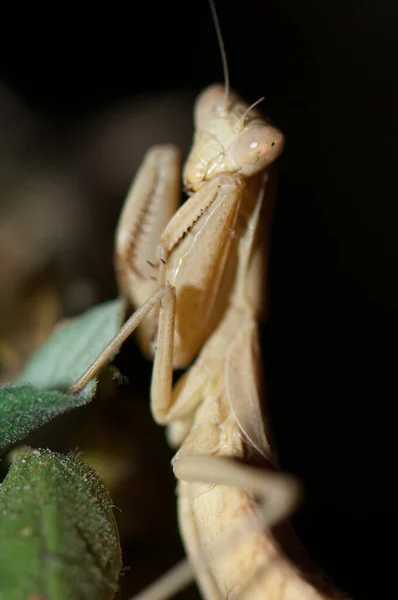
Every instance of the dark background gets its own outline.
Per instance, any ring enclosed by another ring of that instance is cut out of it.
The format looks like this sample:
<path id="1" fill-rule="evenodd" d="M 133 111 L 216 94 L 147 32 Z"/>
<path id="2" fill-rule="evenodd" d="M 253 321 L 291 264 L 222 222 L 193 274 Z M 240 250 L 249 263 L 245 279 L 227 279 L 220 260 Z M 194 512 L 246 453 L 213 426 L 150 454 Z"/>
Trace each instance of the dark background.
<path id="1" fill-rule="evenodd" d="M 306 504 L 294 520 L 298 533 L 314 559 L 331 575 L 339 586 L 357 599 L 396 597 L 397 523 L 395 404 L 397 400 L 396 357 L 398 298 L 396 280 L 398 252 L 396 174 L 397 92 L 397 11 L 395 2 L 287 0 L 239 2 L 218 0 L 217 7 L 227 50 L 232 86 L 251 102 L 265 94 L 264 109 L 286 133 L 287 146 L 279 162 L 280 190 L 272 234 L 270 281 L 270 317 L 263 336 L 271 418 L 284 470 L 299 474 L 307 489 Z M 1 76 L 24 100 L 26 105 L 63 129 L 83 123 L 98 111 L 117 101 L 128 101 L 138 95 L 184 90 L 193 95 L 206 85 L 222 78 L 220 56 L 207 1 L 189 2 L 106 3 L 103 8 L 59 4 L 49 10 L 36 6 L 2 13 Z M 110 241 L 123 198 L 119 196 L 106 212 Z M 109 261 L 102 276 L 113 283 L 101 290 L 102 297 L 111 297 L 115 290 Z"/>

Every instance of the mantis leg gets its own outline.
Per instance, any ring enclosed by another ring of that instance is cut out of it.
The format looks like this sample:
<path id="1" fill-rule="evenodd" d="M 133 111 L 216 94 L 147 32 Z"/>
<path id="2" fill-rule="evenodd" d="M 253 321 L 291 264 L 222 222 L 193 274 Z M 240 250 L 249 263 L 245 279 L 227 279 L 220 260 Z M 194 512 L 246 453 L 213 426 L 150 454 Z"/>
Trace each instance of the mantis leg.
<path id="1" fill-rule="evenodd" d="M 133 313 L 120 330 L 69 389 L 69 393 L 74 394 L 80 392 L 99 371 L 103 368 L 105 364 L 111 360 L 124 342 L 133 332 L 150 311 L 160 302 L 162 302 L 161 314 L 165 313 L 160 320 L 162 325 L 159 329 L 158 343 L 165 345 L 170 344 L 171 348 L 161 348 L 161 352 L 156 353 L 154 369 L 156 375 L 156 379 L 161 381 L 162 385 L 171 385 L 172 377 L 172 340 L 169 332 L 174 330 L 175 300 L 175 291 L 173 287 L 167 285 L 161 287 L 137 310 Z M 159 355 L 167 357 L 171 355 L 171 360 L 165 361 L 165 365 L 159 365 Z M 166 396 L 171 395 L 171 389 L 168 394 L 166 389 Z M 169 368 L 170 373 L 166 372 Z"/>
<path id="2" fill-rule="evenodd" d="M 227 458 L 202 455 L 183 456 L 173 464 L 174 472 L 179 479 L 188 482 L 198 482 L 218 484 L 242 488 L 250 494 L 254 495 L 260 500 L 259 505 L 265 527 L 272 527 L 288 517 L 297 507 L 301 497 L 301 488 L 297 480 L 292 476 L 273 472 L 249 466 Z"/>
<path id="3" fill-rule="evenodd" d="M 185 559 L 173 567 L 163 575 L 159 579 L 149 586 L 142 592 L 130 599 L 131 600 L 166 600 L 170 599 L 194 582 L 195 578 L 194 572 L 188 559 Z"/>
<path id="4" fill-rule="evenodd" d="M 179 194 L 180 157 L 177 148 L 167 145 L 153 147 L 148 151 L 128 193 L 120 218 L 116 234 L 115 264 L 120 292 L 123 297 L 139 308 L 131 315 L 121 329 L 73 385 L 69 388 L 69 393 L 76 393 L 82 390 L 85 386 L 114 355 L 138 326 L 142 324 L 140 340 L 142 349 L 147 356 L 151 355 L 149 348 L 156 332 L 157 315 L 154 309 L 161 303 L 159 314 L 158 352 L 156 352 L 154 370 L 154 387 L 159 390 L 160 414 L 171 394 L 172 376 L 173 338 L 175 314 L 175 288 L 158 279 L 157 250 L 162 231 L 177 209 Z"/>

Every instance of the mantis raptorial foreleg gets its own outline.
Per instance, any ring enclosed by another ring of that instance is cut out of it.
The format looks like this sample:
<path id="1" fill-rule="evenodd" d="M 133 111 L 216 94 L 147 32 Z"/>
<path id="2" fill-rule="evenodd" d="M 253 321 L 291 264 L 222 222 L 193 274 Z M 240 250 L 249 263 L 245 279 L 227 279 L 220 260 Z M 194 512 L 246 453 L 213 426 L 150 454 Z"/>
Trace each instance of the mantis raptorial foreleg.
<path id="1" fill-rule="evenodd" d="M 231 286 L 227 267 L 232 261 L 231 245 L 236 244 L 235 235 L 236 223 L 243 196 L 244 180 L 237 174 L 219 174 L 204 185 L 190 197 L 169 222 L 158 241 L 158 260 L 147 265 L 155 274 L 149 279 L 141 273 L 145 264 L 143 257 L 129 265 L 137 251 L 126 244 L 125 229 L 119 230 L 117 260 L 121 289 L 134 283 L 133 289 L 136 296 L 142 292 L 138 282 L 143 279 L 144 289 L 148 292 L 156 285 L 149 298 L 127 322 L 123 329 L 73 386 L 71 391 L 75 392 L 82 388 L 131 332 L 147 318 L 146 333 L 152 336 L 145 342 L 147 350 L 155 354 L 153 377 L 151 386 L 152 410 L 155 420 L 160 423 L 167 423 L 169 419 L 168 412 L 172 402 L 172 369 L 187 363 L 218 322 L 223 312 Z M 171 183 L 166 174 L 162 172 L 162 186 L 152 177 L 152 190 L 146 197 L 146 203 L 142 199 L 142 172 L 137 179 L 138 190 L 133 186 L 121 218 L 121 223 L 125 223 L 125 214 L 135 214 L 130 202 L 141 205 L 140 213 L 149 214 L 151 205 L 173 200 L 170 190 L 174 189 L 175 171 L 171 171 Z M 159 170 L 165 159 L 161 148 L 155 148 L 147 157 L 142 170 L 151 174 L 156 165 Z M 132 237 L 136 246 L 146 251 L 147 237 L 147 227 L 139 235 L 136 224 Z M 163 152 L 170 159 L 171 147 L 166 147 Z M 161 298 L 160 311 L 153 310 Z M 175 298 L 170 291 L 171 286 L 175 291 Z M 157 216 L 154 220 L 158 229 Z"/>
<path id="2" fill-rule="evenodd" d="M 274 174 L 270 172 L 251 182 L 250 195 L 245 201 L 249 211 L 241 220 L 240 225 L 242 229 L 237 246 L 237 262 L 236 277 L 230 301 L 234 308 L 228 310 L 218 329 L 208 341 L 190 370 L 182 377 L 173 390 L 173 399 L 168 417 L 170 422 L 168 437 L 173 446 L 179 446 L 188 432 L 192 419 L 193 411 L 206 395 L 208 382 L 224 369 L 225 353 L 232 350 L 230 344 L 238 332 L 245 336 L 244 317 L 247 311 L 261 312 L 263 308 L 259 299 L 263 297 L 264 283 L 261 274 L 265 267 L 265 254 L 262 248 L 266 243 L 269 215 L 273 207 L 275 196 Z M 259 378 L 257 371 L 257 357 L 251 357 L 251 351 L 256 352 L 256 344 L 250 341 L 255 332 L 249 327 L 249 341 L 236 345 L 242 349 L 248 349 L 248 353 L 240 355 L 236 361 L 228 360 L 230 387 L 240 388 L 242 403 L 236 402 L 235 410 L 239 413 L 239 421 L 243 430 L 247 432 L 250 430 L 261 446 L 265 443 L 262 428 L 263 419 L 259 411 L 258 395 L 250 393 L 250 388 Z M 246 377 L 242 377 L 240 369 L 245 364 Z M 233 367 L 236 363 L 239 377 L 234 378 L 235 372 Z M 244 381 L 248 385 L 247 390 L 240 387 Z M 260 216 L 263 227 L 259 226 Z"/>

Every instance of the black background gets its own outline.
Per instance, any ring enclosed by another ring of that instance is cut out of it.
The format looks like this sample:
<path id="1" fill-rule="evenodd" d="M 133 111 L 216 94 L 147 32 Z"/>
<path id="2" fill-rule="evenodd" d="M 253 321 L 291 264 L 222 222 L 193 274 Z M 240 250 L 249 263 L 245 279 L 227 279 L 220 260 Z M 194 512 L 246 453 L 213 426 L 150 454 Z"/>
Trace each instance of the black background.
<path id="1" fill-rule="evenodd" d="M 306 504 L 295 519 L 296 528 L 311 554 L 342 588 L 358 599 L 395 597 L 397 553 L 396 435 L 395 404 L 397 399 L 396 356 L 398 292 L 396 282 L 398 249 L 397 234 L 396 132 L 397 24 L 395 2 L 355 0 L 327 2 L 281 0 L 236 2 L 219 0 L 217 6 L 228 55 L 232 86 L 251 102 L 265 94 L 264 107 L 286 134 L 287 146 L 279 162 L 280 190 L 272 237 L 270 293 L 270 318 L 263 336 L 271 418 L 284 469 L 299 474 L 307 488 Z M 206 0 L 186 2 L 137 2 L 88 5 L 54 4 L 48 9 L 36 4 L 15 6 L 15 10 L 1 8 L 1 76 L 17 90 L 32 108 L 66 123 L 84 118 L 109 102 L 142 93 L 179 89 L 197 90 L 222 78 L 220 56 Z"/>

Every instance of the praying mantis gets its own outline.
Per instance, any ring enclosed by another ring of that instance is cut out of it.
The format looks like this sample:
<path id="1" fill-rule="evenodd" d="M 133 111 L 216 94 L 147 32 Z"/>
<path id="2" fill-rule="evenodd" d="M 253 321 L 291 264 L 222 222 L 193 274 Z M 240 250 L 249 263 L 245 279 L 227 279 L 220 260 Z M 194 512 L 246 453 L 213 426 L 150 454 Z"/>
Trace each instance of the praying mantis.
<path id="1" fill-rule="evenodd" d="M 284 134 L 258 111 L 257 104 L 249 106 L 230 89 L 222 40 L 213 3 L 211 5 L 224 61 L 225 85 L 212 85 L 199 95 L 195 108 L 195 138 L 183 171 L 183 185 L 190 198 L 179 208 L 181 158 L 178 150 L 170 144 L 149 149 L 128 193 L 116 232 L 115 265 L 120 294 L 131 314 L 115 338 L 70 389 L 71 394 L 80 391 L 135 329 L 142 353 L 154 361 L 151 388 L 151 411 L 156 423 L 166 426 L 169 443 L 178 449 L 172 463 L 178 482 L 178 521 L 189 560 L 137 597 L 143 600 L 158 600 L 171 597 L 194 576 L 205 600 L 235 599 L 316 600 L 344 597 L 311 565 L 285 521 L 300 503 L 301 487 L 294 477 L 280 473 L 261 409 L 262 390 L 258 324 L 263 315 L 266 295 L 265 278 L 268 241 L 276 190 L 274 163 L 284 148 Z M 188 369 L 173 388 L 173 369 Z M 282 548 L 289 543 L 289 559 Z M 296 561 L 308 563 L 299 568 Z"/>

